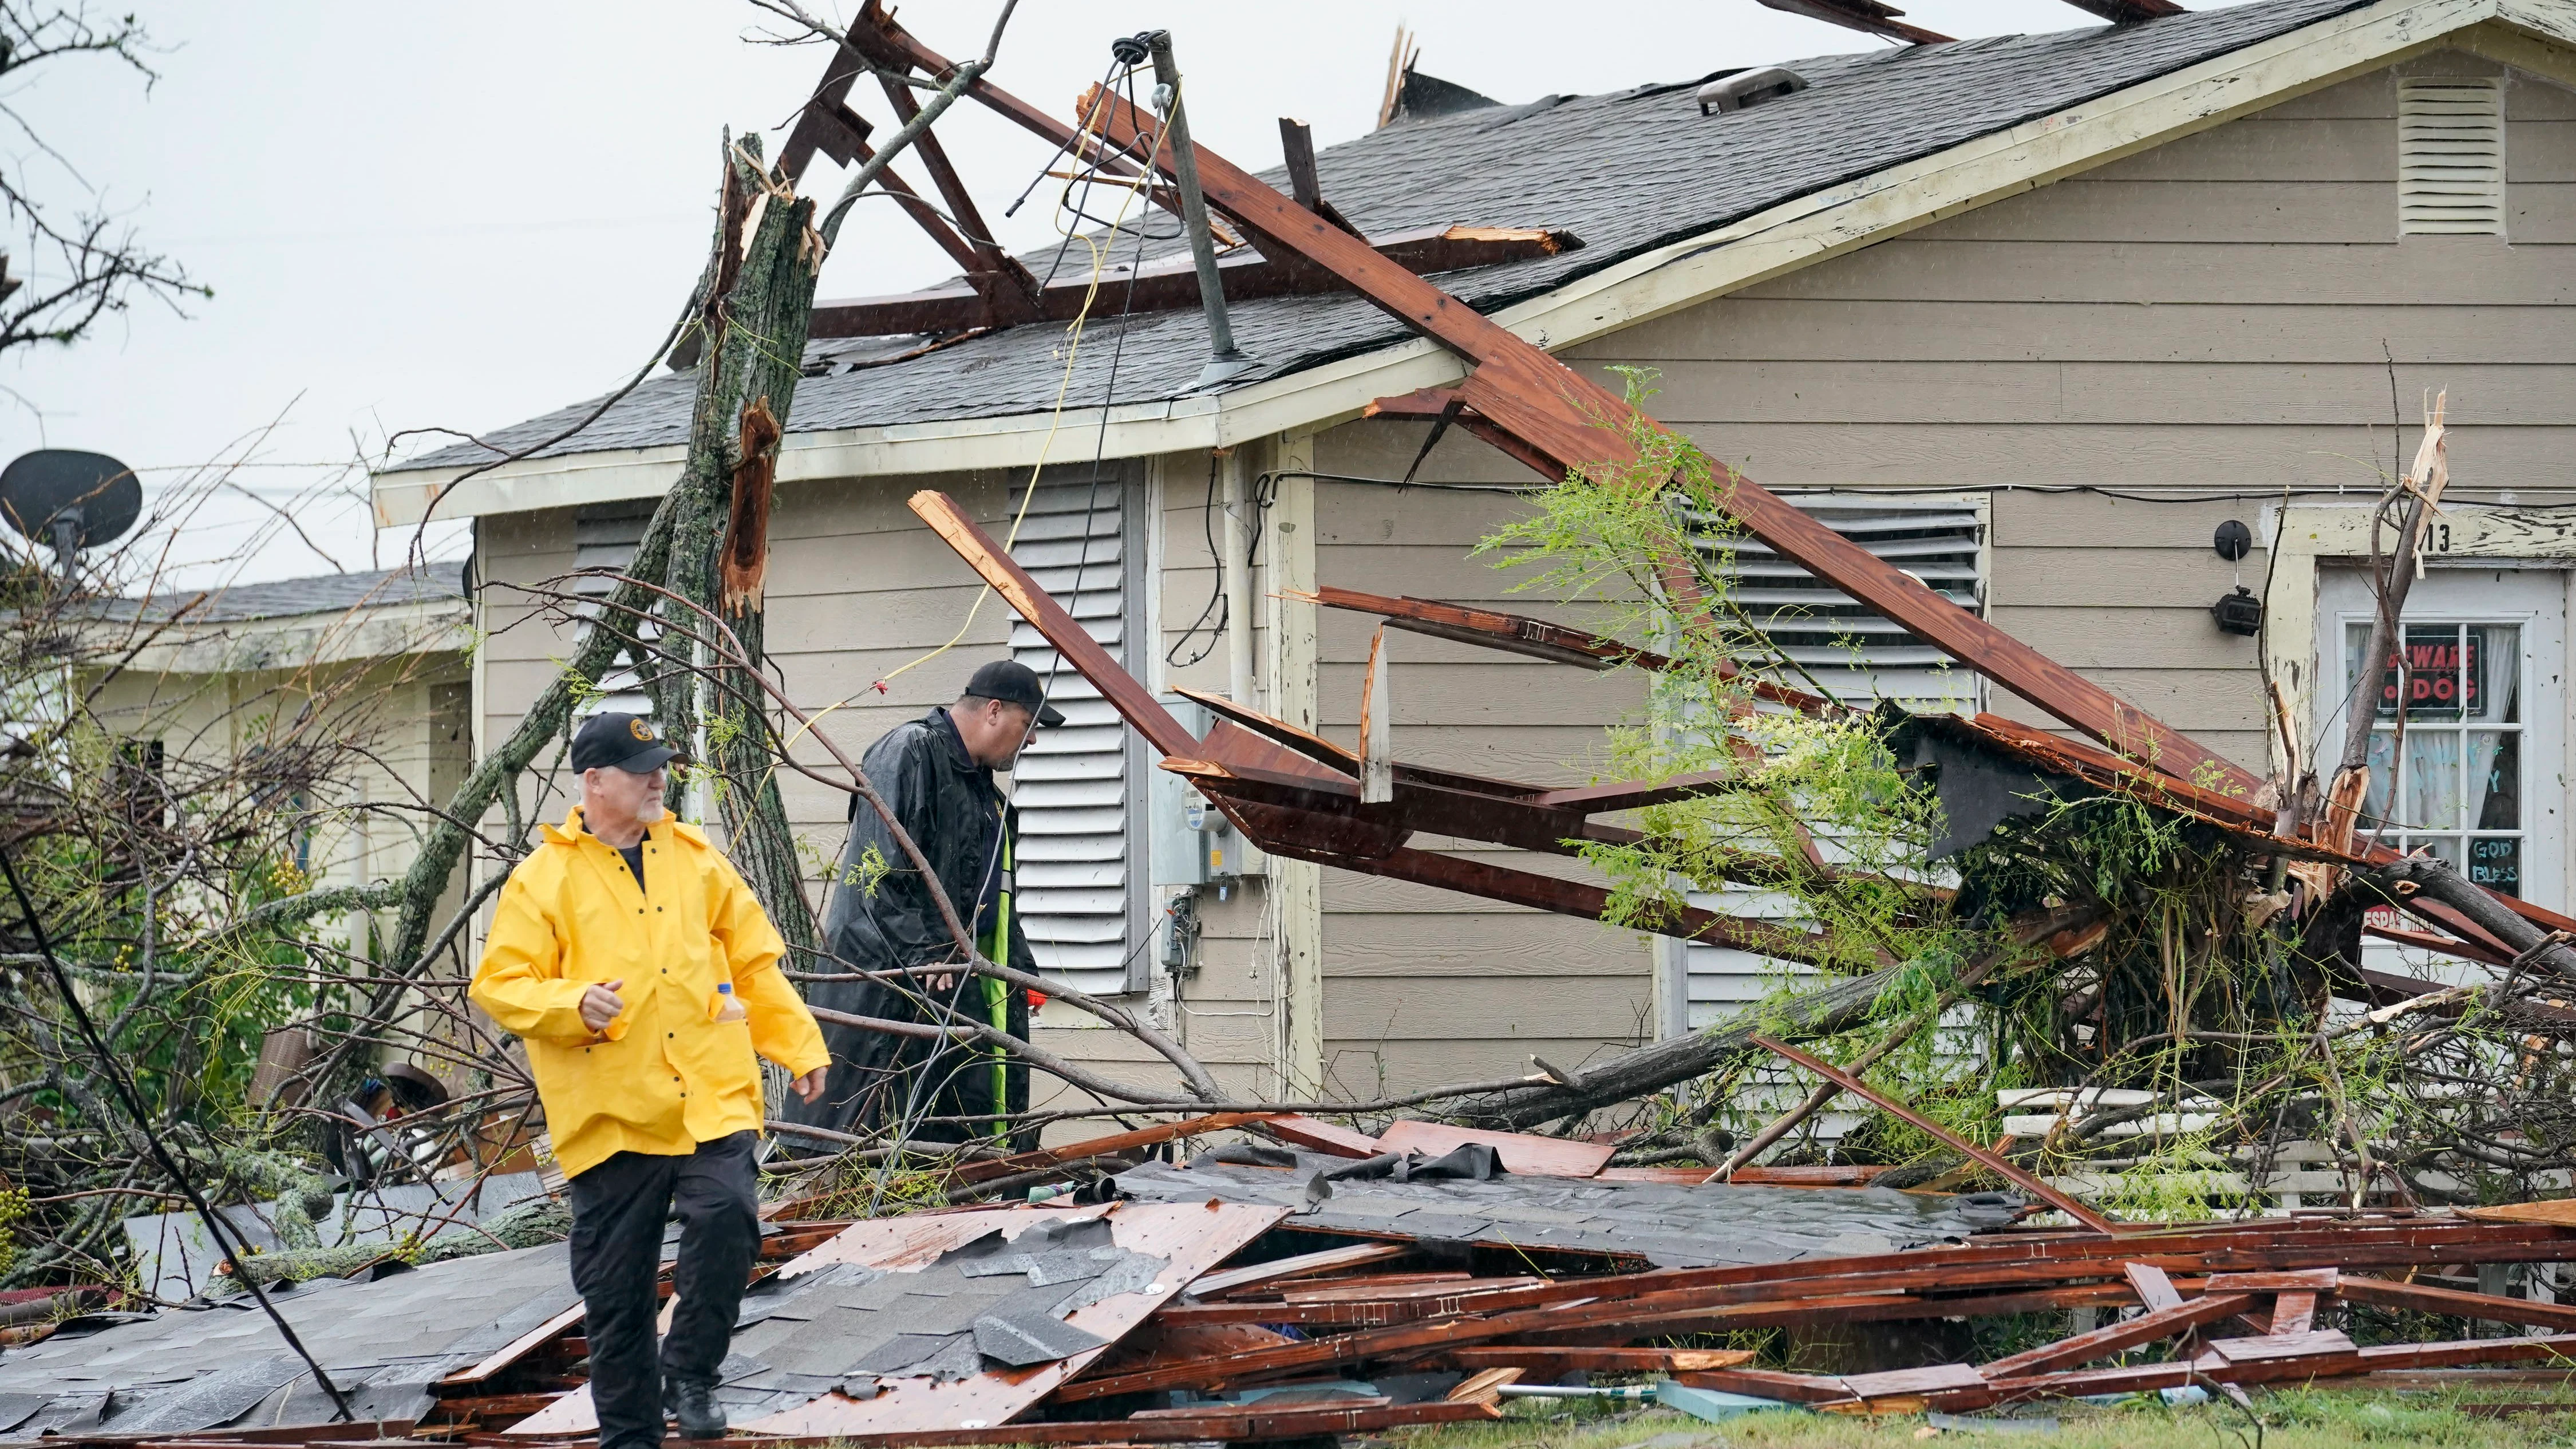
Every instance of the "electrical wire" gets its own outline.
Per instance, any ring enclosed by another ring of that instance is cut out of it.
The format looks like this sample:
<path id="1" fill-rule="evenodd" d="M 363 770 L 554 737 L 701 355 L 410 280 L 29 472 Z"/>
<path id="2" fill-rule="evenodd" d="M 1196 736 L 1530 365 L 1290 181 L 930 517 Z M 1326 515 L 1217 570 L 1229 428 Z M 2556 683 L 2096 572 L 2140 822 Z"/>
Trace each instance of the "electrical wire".
<path id="1" fill-rule="evenodd" d="M 20 880 L 9 851 L 0 848 L 0 869 L 66 1006 L 118 1098 L 127 1109 L 153 1157 L 198 1213 L 210 1238 L 227 1257 L 233 1271 L 334 1404 L 340 1422 L 355 1422 L 349 1401 L 277 1309 L 248 1267 L 248 1254 L 232 1224 L 219 1217 L 155 1131 L 138 1093 L 84 1006 L 56 952 L 32 900 Z"/>

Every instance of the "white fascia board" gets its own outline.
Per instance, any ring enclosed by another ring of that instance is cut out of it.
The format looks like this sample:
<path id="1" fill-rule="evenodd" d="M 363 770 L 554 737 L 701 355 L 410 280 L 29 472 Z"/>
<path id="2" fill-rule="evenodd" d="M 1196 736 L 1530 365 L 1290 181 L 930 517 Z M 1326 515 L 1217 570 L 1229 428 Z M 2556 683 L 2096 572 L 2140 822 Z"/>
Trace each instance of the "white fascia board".
<path id="1" fill-rule="evenodd" d="M 1494 314 L 1495 320 L 1551 351 L 1575 345 L 2220 124 L 2445 44 L 2473 45 L 2460 33 L 2481 27 L 2489 43 L 2517 54 L 2576 43 L 2576 0 L 2385 0 L 1946 150 L 1786 202 L 1729 225 L 1634 257 Z M 1464 365 L 1419 337 L 1224 394 L 1110 409 L 1074 411 L 793 435 L 781 453 L 782 479 L 916 475 L 1219 447 L 1293 429 L 1319 429 L 1357 415 L 1374 399 L 1458 381 Z M 660 495 L 676 478 L 683 449 L 671 446 L 529 461 L 470 478 L 438 503 L 439 518 Z M 464 469 L 378 474 L 373 485 L 380 527 L 421 521 L 428 501 Z"/>

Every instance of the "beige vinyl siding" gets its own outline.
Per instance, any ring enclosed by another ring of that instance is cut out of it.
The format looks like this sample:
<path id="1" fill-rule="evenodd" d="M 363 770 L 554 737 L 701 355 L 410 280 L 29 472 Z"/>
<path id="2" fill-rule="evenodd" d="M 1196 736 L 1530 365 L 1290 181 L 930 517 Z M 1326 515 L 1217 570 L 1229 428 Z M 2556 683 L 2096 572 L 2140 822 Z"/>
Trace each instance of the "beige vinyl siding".
<path id="1" fill-rule="evenodd" d="M 1327 868 L 1323 896 L 1325 1070 L 1328 1089 L 1351 1099 L 1527 1070 L 1532 1052 L 1570 1070 L 1654 1036 L 1652 950 L 1636 932 Z M 1636 676 L 1601 675 L 1419 635 L 1390 633 L 1395 750 L 1405 761 L 1552 784 L 1586 783 L 1606 769 L 1606 724 L 1643 718 L 1644 692 Z M 1603 622 L 1600 611 L 1571 610 L 1512 589 L 1526 571 L 1498 570 L 1470 550 L 1524 507 L 1507 494 L 1322 483 L 1316 484 L 1317 578 L 1324 585 L 1469 602 L 1581 624 Z M 1352 747 L 1374 619 L 1346 610 L 1321 611 L 1319 679 L 1322 733 Z M 1359 424 L 1334 430 L 1318 439 L 1317 471 L 1383 478 L 1402 475 L 1421 430 Z M 1426 465 L 1425 477 L 1522 485 L 1527 475 L 1455 433 Z M 1430 837 L 1413 844 L 1542 874 L 1594 879 L 1576 860 Z"/>
<path id="2" fill-rule="evenodd" d="M 2439 52 L 1577 348 L 1574 359 L 1662 369 L 1654 410 L 1766 485 L 1993 490 L 1990 618 L 2078 670 L 2246 764 L 2262 766 L 2266 749 L 2256 641 L 2218 632 L 2206 608 L 2240 580 L 2262 593 L 2266 554 L 2229 566 L 2209 546 L 2216 525 L 2231 517 L 2254 524 L 2282 488 L 2371 490 L 2390 466 L 2391 377 L 2412 433 L 2424 390 L 2449 390 L 2454 497 L 2533 496 L 2565 485 L 2564 461 L 2576 440 L 2576 272 L 2562 249 L 2576 234 L 2576 99 L 2555 86 L 2458 53 Z M 2503 76 L 2513 236 L 2399 236 L 2397 84 L 2400 76 Z M 2067 488 L 2104 488 L 2142 495 L 2244 494 L 2209 502 L 2119 500 Z M 1995 690 L 1991 709 L 2049 723 L 2034 707 Z"/>

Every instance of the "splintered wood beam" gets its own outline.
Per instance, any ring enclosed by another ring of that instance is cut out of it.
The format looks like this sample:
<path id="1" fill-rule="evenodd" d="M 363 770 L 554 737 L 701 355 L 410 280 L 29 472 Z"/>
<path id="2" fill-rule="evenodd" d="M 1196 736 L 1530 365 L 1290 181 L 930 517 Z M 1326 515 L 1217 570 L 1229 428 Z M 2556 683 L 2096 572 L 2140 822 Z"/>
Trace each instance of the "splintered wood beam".
<path id="1" fill-rule="evenodd" d="M 1905 12 L 1874 0 L 1758 0 L 1764 6 L 1881 37 L 1916 44 L 1946 43 L 1954 38 L 1898 20 Z"/>
<path id="2" fill-rule="evenodd" d="M 835 45 L 822 78 L 800 112 L 778 154 L 778 165 L 791 182 L 801 183 L 814 155 L 819 151 L 842 165 L 852 164 L 854 146 L 863 144 L 868 131 L 867 123 L 847 107 L 845 98 L 858 77 L 868 72 L 867 62 L 846 46 Z"/>
<path id="3" fill-rule="evenodd" d="M 1597 671 L 1628 665 L 1661 673 L 1678 667 L 1675 659 L 1613 639 L 1533 617 L 1408 596 L 1382 596 L 1325 585 L 1314 592 L 1283 590 L 1281 597 L 1343 610 L 1379 614 L 1394 626 L 1414 632 Z M 1755 698 L 1812 714 L 1847 714 L 1849 709 L 1816 695 L 1756 680 L 1749 684 Z M 1744 672 L 1730 660 L 1719 664 L 1720 678 L 1735 679 Z"/>
<path id="4" fill-rule="evenodd" d="M 1203 146 L 1194 148 L 1201 187 L 1210 203 L 1254 232 L 1334 272 L 1379 307 L 1474 366 L 1458 392 L 1468 407 L 1525 442 L 1533 453 L 1564 462 L 1622 468 L 1639 460 L 1627 430 L 1658 427 L 1620 398 L 1436 285 L 1400 267 Z M 2261 782 L 2237 765 L 1960 606 L 1777 495 L 1728 469 L 1723 505 L 1740 524 L 1784 556 L 1926 642 L 2121 753 L 2186 780 L 2203 771 L 2249 795 Z M 1137 109 L 1095 85 L 1079 104 L 1083 114 L 1096 116 L 1110 145 L 1164 169 L 1173 161 L 1169 139 Z"/>
<path id="5" fill-rule="evenodd" d="M 1066 276 L 1038 290 L 1028 318 L 1005 317 L 970 280 L 902 295 L 817 302 L 810 334 L 819 338 L 959 331 L 1026 320 L 1067 321 L 1080 314 L 1095 285 L 1087 270 L 1080 276 Z M 1580 248 L 1573 234 L 1559 230 L 1455 225 L 1396 234 L 1376 243 L 1377 253 L 1413 272 L 1450 271 L 1520 260 Z M 1143 262 L 1114 262 L 1099 273 L 1096 306 L 1132 313 L 1188 309 L 1201 305 L 1192 259 L 1185 254 Z M 1298 261 L 1278 262 L 1250 252 L 1220 258 L 1218 269 L 1229 302 L 1276 296 L 1318 294 L 1347 290 L 1345 283 L 1327 271 Z"/>
<path id="6" fill-rule="evenodd" d="M 1387 630 L 1382 626 L 1373 636 L 1360 704 L 1359 749 L 1360 801 L 1365 804 L 1391 803 L 1395 798 L 1393 763 L 1391 682 L 1392 662 L 1387 656 Z"/>
<path id="7" fill-rule="evenodd" d="M 970 192 L 956 172 L 934 130 L 924 130 L 913 143 L 948 209 L 946 222 L 970 249 L 969 282 L 979 293 L 998 326 L 1037 320 L 1039 284 L 1028 269 L 994 242 Z M 899 122 L 909 125 L 921 110 L 910 85 L 893 75 L 880 72 L 879 81 Z"/>
<path id="8" fill-rule="evenodd" d="M 1202 743 L 1138 682 L 951 498 L 935 490 L 922 490 L 909 497 L 908 506 L 1043 636 L 1156 749 L 1171 755 L 1191 755 Z"/>
<path id="9" fill-rule="evenodd" d="M 1992 1381 L 2072 1368 L 2121 1351 L 2176 1336 L 2185 1331 L 2235 1316 L 2253 1306 L 2254 1295 L 2242 1293 L 2208 1293 L 2198 1299 L 2153 1309 L 2135 1318 L 1978 1366 L 1981 1376 Z"/>
<path id="10" fill-rule="evenodd" d="M 1300 205 L 1354 236 L 1363 236 L 1362 232 L 1322 197 L 1315 152 L 1310 129 L 1304 121 L 1281 116 L 1279 124 L 1283 148 L 1283 160 L 1291 182 L 1292 193 Z"/>
<path id="11" fill-rule="evenodd" d="M 1609 892 L 1603 888 L 1410 847 L 1400 847 L 1380 855 L 1362 856 L 1336 849 L 1332 837 L 1321 835 L 1299 811 L 1248 802 L 1235 807 L 1247 830 L 1267 851 L 1348 870 L 1598 921 L 1609 904 Z M 1763 957 L 1814 964 L 1850 956 L 1825 935 L 1794 930 L 1770 922 L 1684 907 L 1673 920 L 1626 922 L 1633 929 L 1740 949 Z"/>

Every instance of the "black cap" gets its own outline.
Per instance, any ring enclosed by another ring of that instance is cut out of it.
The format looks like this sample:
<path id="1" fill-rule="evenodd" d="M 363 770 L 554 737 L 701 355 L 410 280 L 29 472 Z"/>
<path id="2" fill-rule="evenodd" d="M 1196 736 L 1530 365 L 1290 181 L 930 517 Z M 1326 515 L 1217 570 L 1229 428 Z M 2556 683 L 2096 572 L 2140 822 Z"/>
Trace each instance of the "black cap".
<path id="1" fill-rule="evenodd" d="M 640 774 L 657 770 L 680 753 L 666 745 L 652 721 L 635 714 L 605 711 L 586 720 L 574 734 L 570 755 L 571 766 L 577 774 L 594 768 L 613 767 Z"/>
<path id="2" fill-rule="evenodd" d="M 987 663 L 977 670 L 962 693 L 967 697 L 990 699 L 1019 705 L 1031 711 L 1038 726 L 1051 727 L 1062 725 L 1066 717 L 1046 702 L 1044 684 L 1036 673 L 1025 665 L 1006 659 Z"/>

